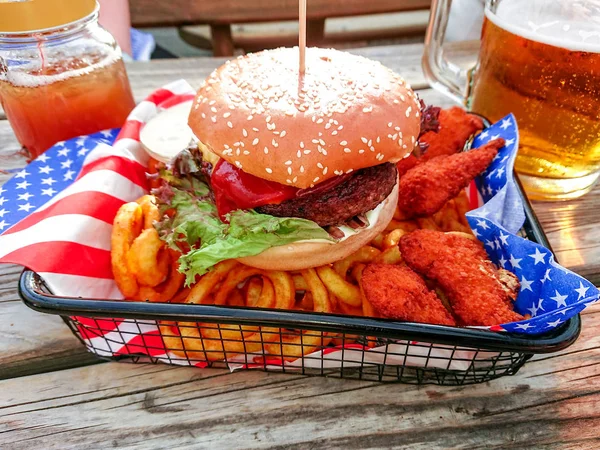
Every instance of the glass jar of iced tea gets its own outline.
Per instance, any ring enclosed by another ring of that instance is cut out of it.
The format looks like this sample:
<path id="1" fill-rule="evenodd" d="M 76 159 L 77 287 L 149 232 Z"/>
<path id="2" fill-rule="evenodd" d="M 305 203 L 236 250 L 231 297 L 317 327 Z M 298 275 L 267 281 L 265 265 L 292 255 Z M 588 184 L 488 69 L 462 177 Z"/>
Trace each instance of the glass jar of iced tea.
<path id="1" fill-rule="evenodd" d="M 36 157 L 58 141 L 110 128 L 120 127 L 134 106 L 134 102 L 120 50 L 112 36 L 98 25 L 98 6 L 96 0 L 47 0 L 27 2 L 0 2 L 0 103 L 19 141 L 32 157 Z"/>

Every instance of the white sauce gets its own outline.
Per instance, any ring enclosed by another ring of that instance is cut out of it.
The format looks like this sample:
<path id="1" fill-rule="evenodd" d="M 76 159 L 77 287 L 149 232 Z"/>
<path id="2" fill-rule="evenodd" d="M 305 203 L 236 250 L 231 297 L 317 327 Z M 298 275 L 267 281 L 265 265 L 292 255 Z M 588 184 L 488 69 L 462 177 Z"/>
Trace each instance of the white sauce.
<path id="1" fill-rule="evenodd" d="M 380 215 L 387 200 L 383 200 L 377 207 L 372 210 L 368 211 L 365 215 L 369 223 L 369 227 L 362 228 L 355 230 L 347 226 L 343 226 L 337 227 L 344 233 L 344 237 L 336 241 L 330 241 L 322 239 L 317 239 L 296 241 L 299 243 L 304 242 L 309 242 L 335 244 L 343 241 L 363 231 L 373 228 L 378 221 Z"/>

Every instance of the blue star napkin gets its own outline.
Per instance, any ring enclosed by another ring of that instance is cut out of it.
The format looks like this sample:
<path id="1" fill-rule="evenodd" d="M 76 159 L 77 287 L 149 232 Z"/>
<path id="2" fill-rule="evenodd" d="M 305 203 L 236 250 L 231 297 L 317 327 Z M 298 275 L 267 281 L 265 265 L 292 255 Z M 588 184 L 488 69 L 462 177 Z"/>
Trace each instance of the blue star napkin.
<path id="1" fill-rule="evenodd" d="M 0 235 L 5 231 L 25 218 L 73 184 L 82 169 L 86 156 L 100 144 L 112 145 L 120 129 L 112 129 L 72 139 L 56 144 L 29 164 L 24 169 L 12 171 L 16 174 L 0 188 Z"/>
<path id="2" fill-rule="evenodd" d="M 516 274 L 522 284 L 515 306 L 516 311 L 521 314 L 532 316 L 529 320 L 507 324 L 492 328 L 513 332 L 536 334 L 546 332 L 558 326 L 580 312 L 588 305 L 598 300 L 600 293 L 594 285 L 580 276 L 562 267 L 556 262 L 552 253 L 544 247 L 517 235 L 525 220 L 523 202 L 518 192 L 513 170 L 519 141 L 517 124 L 514 115 L 509 115 L 477 136 L 473 143 L 473 148 L 477 148 L 499 137 L 506 139 L 506 145 L 500 151 L 490 166 L 476 181 L 477 188 L 485 204 L 479 208 L 467 213 L 467 218 L 475 236 L 483 243 L 492 262 Z"/>

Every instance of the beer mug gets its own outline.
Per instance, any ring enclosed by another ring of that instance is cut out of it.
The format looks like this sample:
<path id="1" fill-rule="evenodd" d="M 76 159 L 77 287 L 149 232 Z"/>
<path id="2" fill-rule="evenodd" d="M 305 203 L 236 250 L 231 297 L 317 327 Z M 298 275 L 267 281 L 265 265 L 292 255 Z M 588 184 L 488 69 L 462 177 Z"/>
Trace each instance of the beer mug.
<path id="1" fill-rule="evenodd" d="M 511 112 L 516 116 L 519 128 L 520 146 L 515 168 L 530 198 L 541 200 L 558 200 L 576 198 L 588 192 L 600 176 L 600 0 L 487 0 L 478 59 L 474 67 L 466 73 L 444 56 L 443 44 L 450 8 L 451 0 L 433 0 L 423 59 L 424 71 L 432 86 L 467 106 L 471 110 L 495 122 Z"/>

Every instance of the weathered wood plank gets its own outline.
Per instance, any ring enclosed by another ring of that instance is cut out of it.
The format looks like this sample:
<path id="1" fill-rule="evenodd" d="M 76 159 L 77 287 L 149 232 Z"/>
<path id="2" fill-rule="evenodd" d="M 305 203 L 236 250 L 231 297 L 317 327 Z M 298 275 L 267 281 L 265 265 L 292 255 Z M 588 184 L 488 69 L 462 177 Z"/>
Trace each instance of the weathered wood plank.
<path id="1" fill-rule="evenodd" d="M 347 17 L 327 19 L 324 35 L 318 46 L 325 47 L 346 47 L 376 40 L 403 40 L 412 38 L 416 41 L 421 41 L 427 27 L 429 16 L 429 10 L 381 14 L 373 16 L 366 20 L 362 17 L 356 19 Z M 231 30 L 234 47 L 245 52 L 250 52 L 277 47 L 298 45 L 298 25 L 296 21 L 237 25 L 231 26 Z M 186 42 L 195 47 L 208 50 L 212 49 L 213 36 L 211 32 L 211 26 L 203 25 L 179 27 L 179 36 Z"/>
<path id="2" fill-rule="evenodd" d="M 213 448 L 415 448 L 598 448 L 600 385 L 594 381 L 600 377 L 600 339 L 595 330 L 600 324 L 600 309 L 595 307 L 595 312 L 584 315 L 584 330 L 580 341 L 560 355 L 536 359 L 526 365 L 519 374 L 480 385 L 463 387 L 411 386 L 251 372 L 229 374 L 225 371 L 153 366 L 134 366 L 112 363 L 0 382 L 0 435 L 9 448 L 79 448 L 99 443 L 131 449 L 176 447 Z"/>
<path id="3" fill-rule="evenodd" d="M 178 26 L 192 24 L 200 24 L 221 23 L 225 24 L 238 23 L 277 21 L 298 19 L 298 4 L 296 0 L 256 0 L 252 2 L 236 0 L 206 1 L 173 0 L 169 2 L 157 2 L 149 0 L 130 0 L 131 17 L 133 25 L 138 27 L 161 26 Z M 343 17 L 348 16 L 428 9 L 430 5 L 431 0 L 371 0 L 367 2 L 359 0 L 347 0 L 341 3 L 324 0 L 312 0 L 307 12 L 309 19 L 318 19 L 330 17 Z"/>
<path id="4" fill-rule="evenodd" d="M 22 268 L 14 265 L 0 265 L 0 379 L 29 375 L 97 363 L 99 360 L 85 350 L 59 317 L 41 314 L 30 309 L 23 304 L 18 296 L 17 289 L 17 284 Z"/>
<path id="5" fill-rule="evenodd" d="M 600 220 L 600 212 L 597 207 L 600 203 L 600 185 L 586 195 L 576 200 L 564 202 L 535 202 L 533 206 L 539 220 L 542 224 L 559 262 L 566 267 L 586 277 L 596 285 L 600 285 L 600 228 L 597 224 Z"/>
<path id="6" fill-rule="evenodd" d="M 0 185 L 4 183 L 11 176 L 7 173 L 5 171 L 22 167 L 27 164 L 25 155 L 20 152 L 20 146 L 8 121 L 6 120 L 0 120 Z"/>

